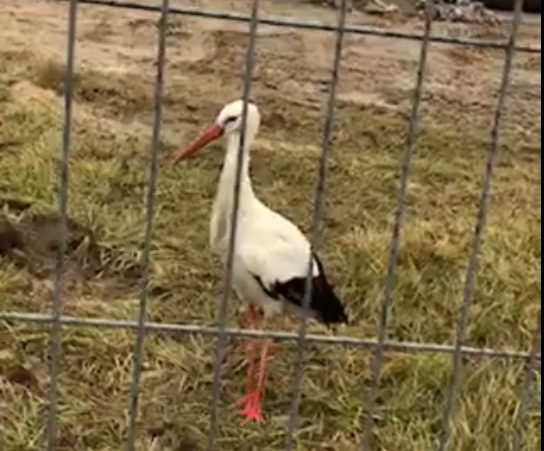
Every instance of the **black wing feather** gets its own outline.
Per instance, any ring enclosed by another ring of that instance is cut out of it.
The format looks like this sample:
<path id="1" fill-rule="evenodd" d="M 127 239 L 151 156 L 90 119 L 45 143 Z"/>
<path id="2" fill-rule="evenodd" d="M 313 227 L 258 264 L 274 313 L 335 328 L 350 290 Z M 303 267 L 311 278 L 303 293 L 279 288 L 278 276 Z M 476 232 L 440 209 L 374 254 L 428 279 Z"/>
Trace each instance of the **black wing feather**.
<path id="1" fill-rule="evenodd" d="M 310 303 L 310 310 L 316 315 L 317 319 L 327 325 L 341 323 L 347 323 L 348 319 L 341 302 L 335 294 L 327 279 L 321 262 L 315 253 L 313 255 L 318 267 L 318 275 L 312 278 L 312 287 Z M 306 282 L 306 277 L 294 277 L 284 282 L 276 282 L 269 287 L 265 287 L 261 280 L 257 275 L 253 275 L 265 293 L 270 297 L 279 301 L 284 300 L 293 304 L 300 308 L 303 306 Z"/>

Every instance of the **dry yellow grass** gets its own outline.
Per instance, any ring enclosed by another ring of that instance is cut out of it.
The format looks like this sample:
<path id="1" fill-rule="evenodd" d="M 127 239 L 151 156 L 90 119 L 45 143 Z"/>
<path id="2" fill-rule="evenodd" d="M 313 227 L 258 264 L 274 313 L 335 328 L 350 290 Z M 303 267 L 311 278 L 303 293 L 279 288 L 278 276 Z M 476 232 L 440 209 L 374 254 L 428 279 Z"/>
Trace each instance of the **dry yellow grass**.
<path id="1" fill-rule="evenodd" d="M 71 256 L 67 266 L 64 313 L 80 317 L 136 318 L 138 261 L 143 235 L 144 200 L 149 154 L 153 72 L 120 76 L 97 69 L 79 68 L 76 76 L 74 133 L 70 169 Z M 389 335 L 400 340 L 447 343 L 454 339 L 489 136 L 479 116 L 449 122 L 435 112 L 424 117 L 410 180 L 407 220 L 403 233 Z M 339 104 L 324 231 L 323 259 L 354 321 L 345 334 L 370 338 L 376 331 L 407 121 L 403 115 L 385 108 L 361 106 L 344 98 Z M 22 251 L 0 256 L 0 309 L 21 312 L 50 312 L 52 249 L 44 244 L 56 240 L 49 222 L 42 217 L 55 210 L 62 121 L 61 110 L 62 64 L 29 51 L 7 52 L 0 59 L 0 194 L 29 203 L 29 208 L 3 201 L 4 214 L 19 228 L 29 246 Z M 468 333 L 469 345 L 528 350 L 540 301 L 540 130 L 524 135 L 507 133 L 494 179 L 493 198 Z M 176 170 L 160 170 L 152 259 L 149 317 L 153 321 L 207 324 L 213 320 L 221 290 L 221 269 L 207 251 L 207 221 L 223 153 L 218 145 Z M 128 331 L 65 327 L 62 334 L 59 421 L 60 450 L 123 450 L 126 431 L 134 334 Z M 150 335 L 146 338 L 138 437 L 139 449 L 183 450 L 202 450 L 208 430 L 214 339 L 197 336 Z M 308 230 L 319 148 L 321 113 L 256 81 L 256 99 L 264 114 L 263 127 L 252 155 L 252 173 L 257 192 L 265 202 Z M 310 345 L 306 360 L 297 450 L 355 450 L 362 430 L 372 354 L 359 349 Z M 385 360 L 377 416 L 376 447 L 381 450 L 422 451 L 435 449 L 451 363 L 450 356 L 388 354 Z M 0 447 L 7 451 L 43 449 L 47 389 L 48 333 L 44 327 L 4 323 L 0 323 Z M 489 359 L 467 359 L 454 419 L 452 451 L 508 451 L 524 375 L 524 363 Z M 281 342 L 270 365 L 265 400 L 266 426 L 240 427 L 237 412 L 229 407 L 243 393 L 245 343 L 231 339 L 223 372 L 220 446 L 224 450 L 282 450 L 293 371 L 294 345 Z M 223 55 L 202 65 L 184 64 L 185 73 L 214 80 L 205 67 L 223 74 L 224 98 L 216 89 L 169 80 L 166 87 L 163 156 L 188 139 L 238 90 L 238 70 L 225 46 Z M 529 416 L 526 450 L 540 448 L 540 373 Z M 231 42 L 240 36 L 225 31 L 221 36 Z M 233 309 L 229 322 L 237 323 Z"/>

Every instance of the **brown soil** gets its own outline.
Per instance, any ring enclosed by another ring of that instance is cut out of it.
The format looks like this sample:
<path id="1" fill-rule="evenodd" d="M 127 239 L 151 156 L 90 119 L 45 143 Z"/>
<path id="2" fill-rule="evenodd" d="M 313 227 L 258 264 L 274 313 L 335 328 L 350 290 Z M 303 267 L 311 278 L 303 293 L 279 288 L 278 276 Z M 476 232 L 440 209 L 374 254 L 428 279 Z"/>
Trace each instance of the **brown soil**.
<path id="1" fill-rule="evenodd" d="M 19 267 L 24 268 L 30 277 L 37 280 L 53 280 L 59 250 L 63 237 L 59 215 L 55 213 L 37 213 L 32 211 L 32 205 L 23 201 L 0 197 L 0 209 L 6 208 L 11 216 L 0 216 L 0 257 L 8 258 Z M 99 244 L 95 233 L 71 218 L 67 218 L 65 239 L 64 268 L 65 283 L 70 287 L 93 281 L 111 287 L 116 286 L 125 290 L 131 286 L 136 286 L 141 274 L 139 263 L 116 249 Z"/>

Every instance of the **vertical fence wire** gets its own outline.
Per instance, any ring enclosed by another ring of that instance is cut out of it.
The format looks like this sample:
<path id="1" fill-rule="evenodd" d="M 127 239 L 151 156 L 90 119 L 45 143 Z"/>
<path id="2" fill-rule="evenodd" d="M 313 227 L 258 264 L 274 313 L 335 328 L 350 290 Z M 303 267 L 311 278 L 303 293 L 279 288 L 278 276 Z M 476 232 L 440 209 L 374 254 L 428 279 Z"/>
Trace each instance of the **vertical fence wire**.
<path id="1" fill-rule="evenodd" d="M 245 150 L 248 104 L 250 97 L 257 33 L 259 0 L 253 0 L 252 5 L 249 29 L 249 41 L 246 55 L 245 70 L 243 82 L 243 104 L 241 126 L 241 133 L 236 163 L 235 182 L 233 188 L 233 194 L 234 198 L 231 213 L 228 245 L 224 276 L 224 288 L 219 310 L 218 329 L 212 387 L 212 398 L 210 410 L 210 430 L 207 449 L 213 451 L 216 447 L 219 423 L 219 403 L 221 384 L 221 371 L 224 351 L 227 337 L 226 330 L 226 324 L 230 295 L 232 286 L 234 255 L 236 243 L 236 234 L 238 223 L 238 215 L 240 203 L 241 177 Z"/>
<path id="2" fill-rule="evenodd" d="M 373 379 L 370 393 L 367 402 L 367 415 L 362 440 L 362 451 L 371 449 L 374 424 L 374 414 L 377 402 L 377 396 L 380 384 L 380 376 L 385 349 L 384 345 L 387 337 L 387 325 L 389 313 L 393 303 L 394 278 L 398 259 L 401 232 L 404 221 L 407 200 L 408 184 L 411 162 L 419 130 L 419 120 L 426 66 L 432 26 L 433 0 L 426 0 L 425 9 L 425 15 L 424 36 L 421 44 L 419 61 L 410 119 L 408 126 L 406 149 L 401 166 L 401 175 L 397 206 L 390 245 L 389 258 L 379 324 L 378 341 L 372 367 L 372 375 Z"/>
<path id="3" fill-rule="evenodd" d="M 445 406 L 442 421 L 442 431 L 438 446 L 438 451 L 445 451 L 448 446 L 451 433 L 451 421 L 454 408 L 455 398 L 459 388 L 462 368 L 462 347 L 465 341 L 468 323 L 468 315 L 475 289 L 479 258 L 489 207 L 491 187 L 491 182 L 499 151 L 499 134 L 502 116 L 506 100 L 518 32 L 520 23 L 523 0 L 516 0 L 514 6 L 514 15 L 507 47 L 505 53 L 505 60 L 491 132 L 490 148 L 486 165 L 471 253 L 466 273 L 465 283 L 453 359 L 453 368 L 447 393 Z"/>
<path id="4" fill-rule="evenodd" d="M 324 212 L 326 193 L 326 179 L 328 167 L 328 160 L 331 149 L 331 139 L 333 130 L 335 105 L 341 58 L 344 39 L 347 0 L 342 0 L 338 13 L 338 28 L 332 68 L 322 145 L 322 150 L 319 165 L 318 179 L 315 190 L 315 206 L 312 221 L 312 231 L 308 269 L 305 285 L 305 294 L 303 299 L 302 314 L 300 320 L 295 366 L 291 406 L 288 420 L 286 450 L 290 451 L 294 450 L 294 437 L 299 418 L 299 409 L 303 371 L 303 361 L 307 338 L 307 320 L 312 290 L 313 251 L 317 248 L 320 235 L 320 225 Z"/>
<path id="5" fill-rule="evenodd" d="M 514 427 L 511 451 L 520 451 L 522 448 L 523 438 L 526 433 L 527 428 L 526 419 L 533 388 L 534 378 L 534 373 L 537 363 L 537 357 L 540 349 L 541 333 L 541 310 L 537 317 L 537 323 L 534 334 L 532 346 L 529 357 L 527 360 L 527 368 L 521 394 L 521 400 Z"/>
<path id="6" fill-rule="evenodd" d="M 64 264 L 67 242 L 67 218 L 69 171 L 69 159 L 71 148 L 71 134 L 73 118 L 73 82 L 75 59 L 75 48 L 78 0 L 71 0 L 69 4 L 67 43 L 67 57 L 64 84 L 64 124 L 62 142 L 62 152 L 60 164 L 59 187 L 59 215 L 60 241 L 57 252 L 53 299 L 53 321 L 51 331 L 50 364 L 50 381 L 48 397 L 48 408 L 46 437 L 48 450 L 53 451 L 56 447 L 56 435 L 58 400 L 58 383 L 61 348 L 61 327 L 63 280 Z"/>
<path id="7" fill-rule="evenodd" d="M 158 171 L 158 157 L 160 149 L 160 131 L 162 116 L 162 103 L 165 65 L 166 39 L 169 0 L 162 0 L 161 16 L 159 22 L 159 38 L 157 58 L 157 68 L 154 97 L 154 119 L 151 144 L 151 158 L 149 174 L 148 190 L 146 200 L 145 227 L 143 249 L 141 258 L 142 276 L 137 330 L 133 353 L 133 368 L 130 394 L 129 419 L 127 442 L 127 451 L 133 451 L 136 445 L 137 423 L 141 369 L 145 336 L 146 332 L 145 323 L 147 312 L 150 256 L 156 198 L 156 190 Z"/>

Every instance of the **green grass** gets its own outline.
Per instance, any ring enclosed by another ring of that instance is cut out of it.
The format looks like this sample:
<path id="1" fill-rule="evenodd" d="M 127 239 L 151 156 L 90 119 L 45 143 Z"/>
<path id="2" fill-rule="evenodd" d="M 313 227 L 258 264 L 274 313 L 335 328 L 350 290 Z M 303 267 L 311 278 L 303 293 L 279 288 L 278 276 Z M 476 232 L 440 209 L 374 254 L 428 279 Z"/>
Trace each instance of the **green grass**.
<path id="1" fill-rule="evenodd" d="M 80 273 L 91 257 L 69 260 L 63 313 L 81 317 L 135 318 L 138 305 L 137 262 L 143 237 L 146 185 L 150 155 L 150 130 L 132 123 L 149 124 L 152 105 L 151 78 L 136 74 L 129 85 L 109 74 L 81 70 L 76 76 L 76 103 L 70 171 L 69 215 L 96 235 L 97 244 L 83 248 L 83 254 L 98 251 L 99 269 L 90 276 Z M 414 155 L 389 334 L 399 340 L 446 343 L 454 340 L 489 137 L 477 127 L 467 130 L 427 117 Z M 367 338 L 376 335 L 406 125 L 403 117 L 343 103 L 337 111 L 338 121 L 332 158 L 322 254 L 333 281 L 355 322 L 344 333 Z M 506 136 L 495 176 L 492 203 L 467 339 L 469 345 L 498 348 L 528 349 L 540 303 L 540 152 L 533 153 L 514 136 Z M 207 324 L 213 321 L 221 289 L 221 268 L 207 251 L 207 223 L 222 156 L 219 146 L 173 170 L 161 168 L 157 194 L 158 204 L 152 250 L 150 317 L 154 321 Z M 59 420 L 60 448 L 64 450 L 121 450 L 126 438 L 134 334 L 128 331 L 65 327 L 62 336 Z M 10 221 L 37 228 L 32 216 L 56 209 L 62 122 L 60 98 L 39 103 L 23 101 L 12 94 L 26 64 L 26 78 L 35 85 L 58 94 L 62 92 L 62 66 L 55 62 L 36 60 L 28 53 L 23 59 L 4 58 L 0 81 L 0 194 L 32 202 L 27 212 L 3 206 Z M 203 450 L 209 425 L 214 339 L 205 337 L 150 335 L 146 338 L 138 437 L 139 449 Z M 262 132 L 252 155 L 252 173 L 257 192 L 264 201 L 308 231 L 319 149 L 319 112 L 291 103 L 279 103 L 273 91 L 257 87 L 264 118 Z M 372 353 L 341 347 L 311 345 L 306 361 L 297 450 L 355 450 L 362 432 Z M 450 356 L 388 354 L 384 363 L 375 444 L 381 450 L 424 451 L 436 448 L 446 389 L 452 365 Z M 43 327 L 2 323 L 0 327 L 0 445 L 6 451 L 43 449 L 48 379 L 48 333 Z M 453 425 L 452 451 L 501 451 L 509 448 L 524 372 L 523 363 L 491 359 L 467 359 Z M 274 362 L 270 364 L 265 401 L 266 426 L 240 427 L 240 418 L 230 406 L 244 391 L 244 342 L 232 339 L 225 364 L 221 398 L 221 450 L 282 450 L 293 374 L 294 345 L 278 343 Z M 8 255 L 0 259 L 0 309 L 10 311 L 49 312 L 52 291 L 51 266 L 37 272 Z M 225 100 L 195 89 L 190 94 L 167 85 L 163 157 L 190 138 Z M 526 450 L 540 449 L 540 408 L 531 406 Z M 200 109 L 190 107 L 195 96 L 200 96 Z M 228 322 L 237 324 L 233 311 Z"/>

